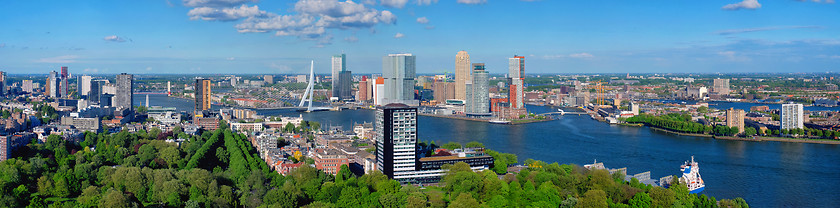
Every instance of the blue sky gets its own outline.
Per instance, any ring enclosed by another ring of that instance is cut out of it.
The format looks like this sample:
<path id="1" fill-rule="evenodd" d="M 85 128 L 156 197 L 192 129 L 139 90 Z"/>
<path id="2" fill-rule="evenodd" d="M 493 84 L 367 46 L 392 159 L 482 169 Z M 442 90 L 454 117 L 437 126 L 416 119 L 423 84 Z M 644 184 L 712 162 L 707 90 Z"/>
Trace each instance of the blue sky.
<path id="1" fill-rule="evenodd" d="M 460 50 L 467 50 L 473 62 L 485 62 L 490 73 L 506 73 L 507 57 L 526 55 L 526 73 L 539 73 L 760 72 L 839 72 L 840 65 L 840 6 L 831 0 L 688 0 L 652 1 L 607 0 L 603 1 L 518 0 L 298 0 L 263 1 L 240 0 L 46 1 L 0 1 L 0 69 L 12 74 L 43 73 L 68 65 L 73 74 L 119 73 L 243 73 L 264 74 L 305 73 L 310 59 L 316 60 L 316 73 L 328 73 L 331 54 L 347 53 L 347 68 L 355 73 L 381 73 L 381 56 L 391 53 L 412 53 L 416 55 L 418 73 L 454 72 L 454 56 Z"/>

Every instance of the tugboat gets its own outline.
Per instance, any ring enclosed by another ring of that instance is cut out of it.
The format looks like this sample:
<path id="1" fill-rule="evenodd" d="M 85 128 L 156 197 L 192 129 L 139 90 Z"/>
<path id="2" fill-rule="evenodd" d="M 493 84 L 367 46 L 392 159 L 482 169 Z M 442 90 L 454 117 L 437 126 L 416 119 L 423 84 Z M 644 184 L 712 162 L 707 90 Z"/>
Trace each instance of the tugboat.
<path id="1" fill-rule="evenodd" d="M 694 160 L 694 156 L 692 156 L 690 162 L 686 161 L 684 165 L 681 166 L 682 175 L 679 182 L 685 183 L 690 193 L 693 194 L 699 193 L 703 191 L 705 187 L 704 182 L 701 177 L 699 173 L 699 168 L 698 164 Z"/>

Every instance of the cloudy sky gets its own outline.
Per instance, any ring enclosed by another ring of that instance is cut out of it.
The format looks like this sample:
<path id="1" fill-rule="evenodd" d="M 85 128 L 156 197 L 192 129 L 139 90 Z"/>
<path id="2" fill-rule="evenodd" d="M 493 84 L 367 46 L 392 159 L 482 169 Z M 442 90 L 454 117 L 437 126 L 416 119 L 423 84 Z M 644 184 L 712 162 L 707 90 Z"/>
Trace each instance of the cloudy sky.
<path id="1" fill-rule="evenodd" d="M 301 73 L 308 71 L 309 60 L 316 60 L 316 73 L 328 73 L 331 54 L 347 53 L 347 68 L 355 73 L 381 73 L 381 56 L 391 53 L 412 53 L 416 55 L 418 73 L 454 72 L 455 55 L 460 49 L 469 52 L 473 62 L 485 62 L 490 73 L 506 73 L 507 58 L 516 55 L 526 56 L 526 73 L 569 73 L 592 72 L 634 73 L 649 72 L 839 72 L 840 65 L 840 6 L 832 0 L 687 0 L 673 1 L 612 0 L 596 1 L 532 0 L 260 0 L 182 0 L 104 1 L 0 1 L 0 70 L 13 74 L 44 73 L 67 65 L 74 74 L 118 73 L 245 73 L 260 74 Z"/>

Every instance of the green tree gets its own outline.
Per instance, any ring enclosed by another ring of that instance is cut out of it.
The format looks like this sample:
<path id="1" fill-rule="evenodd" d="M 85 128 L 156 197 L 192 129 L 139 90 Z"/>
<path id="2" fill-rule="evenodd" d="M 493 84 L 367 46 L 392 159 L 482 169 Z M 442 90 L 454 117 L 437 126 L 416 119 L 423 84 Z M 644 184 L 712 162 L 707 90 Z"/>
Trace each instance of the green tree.
<path id="1" fill-rule="evenodd" d="M 582 199 L 576 204 L 576 207 L 583 208 L 588 208 L 592 207 L 593 208 L 606 207 L 608 206 L 606 193 L 602 190 L 589 190 L 584 194 Z"/>
<path id="2" fill-rule="evenodd" d="M 470 142 L 469 142 L 464 146 L 467 148 L 485 148 L 484 144 L 474 141 Z"/>
<path id="3" fill-rule="evenodd" d="M 635 208 L 644 208 L 651 207 L 652 198 L 646 193 L 644 192 L 638 192 L 629 202 L 630 207 Z"/>
<path id="4" fill-rule="evenodd" d="M 102 196 L 104 197 L 100 200 L 99 207 L 122 208 L 127 208 L 131 207 L 131 204 L 122 193 L 114 189 L 110 189 Z"/>
<path id="5" fill-rule="evenodd" d="M 454 142 L 450 142 L 441 146 L 441 148 L 447 149 L 450 150 L 458 149 L 462 148 L 462 145 L 460 143 Z"/>
<path id="6" fill-rule="evenodd" d="M 479 207 L 479 203 L 476 199 L 472 197 L 470 193 L 460 193 L 457 198 L 449 204 L 448 208 L 472 208 Z"/>

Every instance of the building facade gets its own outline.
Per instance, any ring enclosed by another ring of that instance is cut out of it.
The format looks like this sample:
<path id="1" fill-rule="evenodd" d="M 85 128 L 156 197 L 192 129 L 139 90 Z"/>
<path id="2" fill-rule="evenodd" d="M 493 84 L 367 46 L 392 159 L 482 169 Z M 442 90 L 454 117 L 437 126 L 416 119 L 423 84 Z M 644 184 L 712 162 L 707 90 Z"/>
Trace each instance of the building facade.
<path id="1" fill-rule="evenodd" d="M 45 86 L 46 88 L 46 92 L 45 90 L 46 95 L 53 98 L 60 97 L 61 97 L 60 91 L 58 88 L 60 84 L 60 78 L 57 72 L 53 71 L 51 71 L 48 76 Z"/>
<path id="2" fill-rule="evenodd" d="M 416 170 L 416 165 L 418 162 L 416 156 L 417 126 L 417 108 L 398 103 L 393 103 L 377 108 L 376 114 L 375 133 L 376 151 L 376 165 L 381 172 L 390 178 L 402 178 L 405 174 Z"/>
<path id="3" fill-rule="evenodd" d="M 465 51 L 460 51 L 456 54 L 455 69 L 455 92 L 454 99 L 467 100 L 467 93 L 466 84 L 472 82 L 470 65 L 471 63 L 469 54 Z"/>
<path id="4" fill-rule="evenodd" d="M 68 91 L 69 93 L 69 76 L 68 67 L 62 65 L 61 70 L 60 87 L 59 89 L 60 93 L 60 97 L 64 97 L 65 98 L 69 96 Z"/>
<path id="5" fill-rule="evenodd" d="M 116 76 L 116 92 L 114 95 L 114 101 L 113 106 L 118 107 L 122 107 L 128 109 L 133 109 L 133 75 L 124 73 L 123 73 Z"/>
<path id="6" fill-rule="evenodd" d="M 804 109 L 802 104 L 782 104 L 780 120 L 780 129 L 804 129 Z"/>
<path id="7" fill-rule="evenodd" d="M 509 58 L 509 77 L 511 81 L 509 89 L 509 96 L 511 108 L 524 108 L 524 70 L 525 63 L 524 56 L 514 56 L 514 58 Z"/>
<path id="8" fill-rule="evenodd" d="M 314 158 L 314 163 L 316 168 L 323 171 L 325 173 L 335 175 L 339 172 L 342 165 L 347 165 L 349 168 L 349 161 L 347 155 L 343 154 L 337 150 L 333 149 L 321 149 L 315 151 Z"/>
<path id="9" fill-rule="evenodd" d="M 730 92 L 730 88 L 729 79 L 714 79 L 713 82 L 713 90 L 716 94 L 725 95 L 729 94 Z"/>
<path id="10" fill-rule="evenodd" d="M 482 63 L 473 64 L 472 80 L 467 90 L 466 113 L 473 114 L 490 114 L 489 82 L 489 73 L 485 69 L 485 65 Z"/>
<path id="11" fill-rule="evenodd" d="M 402 103 L 416 106 L 417 102 L 414 98 L 414 89 L 416 72 L 415 65 L 416 57 L 411 54 L 391 54 L 383 57 L 383 71 L 384 85 L 382 105 L 386 105 L 390 103 Z"/>
<path id="12" fill-rule="evenodd" d="M 77 89 L 79 96 L 87 96 L 91 89 L 91 85 L 92 77 L 90 76 L 80 76 L 77 80 Z"/>
<path id="13" fill-rule="evenodd" d="M 745 115 L 745 111 L 741 109 L 737 109 L 731 108 L 727 110 L 726 111 L 726 125 L 729 127 L 736 127 L 738 128 L 738 132 L 739 134 L 744 132 L 745 125 L 744 123 Z"/>
<path id="14" fill-rule="evenodd" d="M 195 111 L 198 112 L 202 111 L 209 110 L 211 106 L 211 83 L 210 79 L 198 78 L 195 83 Z M 194 114 L 199 116 L 199 113 Z"/>

